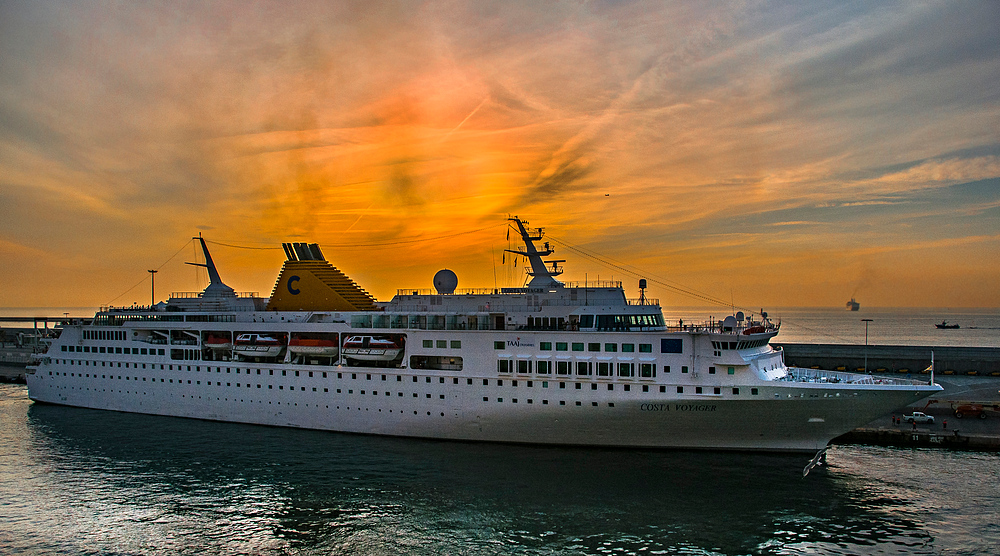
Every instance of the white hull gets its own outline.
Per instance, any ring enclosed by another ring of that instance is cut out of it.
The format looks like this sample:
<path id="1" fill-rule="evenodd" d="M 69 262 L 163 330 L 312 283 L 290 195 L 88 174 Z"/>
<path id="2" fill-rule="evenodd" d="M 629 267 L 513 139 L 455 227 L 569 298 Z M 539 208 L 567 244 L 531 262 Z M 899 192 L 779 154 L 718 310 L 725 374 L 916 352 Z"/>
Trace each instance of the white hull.
<path id="1" fill-rule="evenodd" d="M 131 412 L 278 426 L 285 426 L 355 433 L 476 441 L 632 447 L 722 449 L 813 452 L 825 446 L 832 438 L 866 423 L 893 407 L 903 406 L 926 394 L 916 394 L 911 386 L 847 385 L 832 391 L 828 385 L 790 382 L 761 387 L 758 396 L 716 395 L 673 396 L 656 393 L 640 394 L 641 384 L 633 384 L 627 393 L 623 384 L 587 382 L 578 390 L 575 381 L 519 379 L 516 387 L 509 378 L 499 387 L 494 379 L 467 379 L 439 381 L 437 377 L 402 372 L 372 373 L 376 369 L 339 367 L 326 371 L 327 379 L 315 367 L 287 366 L 302 369 L 299 376 L 256 374 L 251 366 L 241 366 L 238 374 L 130 369 L 128 380 L 116 368 L 114 378 L 56 377 L 36 373 L 27 375 L 31 399 L 39 402 Z"/>

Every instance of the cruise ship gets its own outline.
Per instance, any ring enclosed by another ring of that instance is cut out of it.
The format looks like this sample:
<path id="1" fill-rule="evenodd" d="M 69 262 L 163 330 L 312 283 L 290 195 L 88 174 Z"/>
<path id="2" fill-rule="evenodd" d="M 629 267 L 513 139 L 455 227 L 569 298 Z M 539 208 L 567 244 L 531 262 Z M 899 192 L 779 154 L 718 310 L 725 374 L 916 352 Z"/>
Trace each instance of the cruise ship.
<path id="1" fill-rule="evenodd" d="M 30 398 L 36 402 L 188 418 L 367 434 L 452 440 L 587 446 L 805 452 L 823 450 L 830 440 L 877 417 L 942 390 L 937 384 L 786 366 L 781 349 L 770 344 L 781 328 L 763 312 L 698 323 L 665 322 L 658 300 L 645 298 L 645 280 L 640 280 L 640 297 L 629 299 L 621 282 L 564 283 L 558 280 L 564 260 L 545 260 L 554 252 L 539 229 L 514 216 L 508 224 L 524 246 L 506 251 L 527 262 L 526 285 L 514 288 L 458 290 L 456 274 L 446 269 L 433 276 L 434 289 L 401 289 L 389 302 L 380 302 L 326 260 L 318 244 L 283 243 L 286 258 L 269 298 L 236 292 L 222 281 L 205 241 L 199 236 L 210 283 L 202 292 L 172 294 L 169 300 L 149 307 L 103 308 L 92 317 L 67 323 L 26 375 Z"/>

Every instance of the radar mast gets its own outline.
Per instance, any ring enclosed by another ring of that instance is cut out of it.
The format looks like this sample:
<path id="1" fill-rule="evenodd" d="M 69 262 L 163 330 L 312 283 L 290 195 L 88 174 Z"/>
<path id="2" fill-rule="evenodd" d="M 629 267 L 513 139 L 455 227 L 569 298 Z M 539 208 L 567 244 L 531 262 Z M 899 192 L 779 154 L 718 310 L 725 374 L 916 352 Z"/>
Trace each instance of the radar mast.
<path id="1" fill-rule="evenodd" d="M 508 249 L 504 251 L 527 257 L 532 269 L 527 273 L 533 278 L 528 282 L 528 287 L 562 287 L 563 283 L 553 278 L 563 273 L 563 269 L 557 265 L 564 262 L 566 260 L 553 260 L 545 261 L 541 258 L 552 254 L 554 251 L 546 241 L 542 250 L 536 248 L 533 242 L 542 240 L 543 234 L 543 227 L 530 230 L 524 226 L 529 223 L 515 216 L 508 219 L 516 224 L 525 246 L 525 250 L 514 250 Z M 551 264 L 551 268 L 547 267 L 546 264 Z"/>

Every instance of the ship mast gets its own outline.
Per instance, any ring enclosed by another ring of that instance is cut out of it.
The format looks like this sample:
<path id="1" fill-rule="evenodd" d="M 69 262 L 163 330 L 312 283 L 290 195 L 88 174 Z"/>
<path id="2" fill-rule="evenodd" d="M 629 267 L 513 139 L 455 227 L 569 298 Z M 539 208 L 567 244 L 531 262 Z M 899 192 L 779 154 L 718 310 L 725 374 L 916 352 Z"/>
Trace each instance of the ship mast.
<path id="1" fill-rule="evenodd" d="M 199 232 L 199 236 L 192 238 L 200 242 L 206 262 L 204 263 L 198 263 L 186 262 L 186 264 L 203 267 L 207 269 L 209 275 L 210 283 L 205 289 L 203 293 L 203 297 L 218 296 L 235 296 L 235 291 L 230 287 L 223 283 L 205 242 L 205 241 Z"/>
<path id="2" fill-rule="evenodd" d="M 562 263 L 566 260 L 553 260 L 545 261 L 541 258 L 551 254 L 555 251 L 545 242 L 541 251 L 534 246 L 534 241 L 540 241 L 543 236 L 543 228 L 537 228 L 531 231 L 524 226 L 529 223 L 521 220 L 516 216 L 508 219 L 516 224 L 520 233 L 525 246 L 525 250 L 514 250 L 508 249 L 504 251 L 527 257 L 532 269 L 528 273 L 532 278 L 528 284 L 529 287 L 562 287 L 563 283 L 553 278 L 563 273 L 563 269 L 559 267 L 557 263 Z M 552 264 L 550 269 L 546 264 Z"/>

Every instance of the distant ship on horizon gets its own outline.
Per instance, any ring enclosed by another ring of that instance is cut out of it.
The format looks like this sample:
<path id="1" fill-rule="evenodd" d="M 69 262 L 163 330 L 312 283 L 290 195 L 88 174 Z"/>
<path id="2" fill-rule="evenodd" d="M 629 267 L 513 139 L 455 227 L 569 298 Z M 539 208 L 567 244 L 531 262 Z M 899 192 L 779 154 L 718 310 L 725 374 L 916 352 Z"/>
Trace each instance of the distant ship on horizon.
<path id="1" fill-rule="evenodd" d="M 851 300 L 846 303 L 846 310 L 853 311 L 858 311 L 860 307 L 860 304 L 856 301 L 854 297 L 852 297 Z"/>

